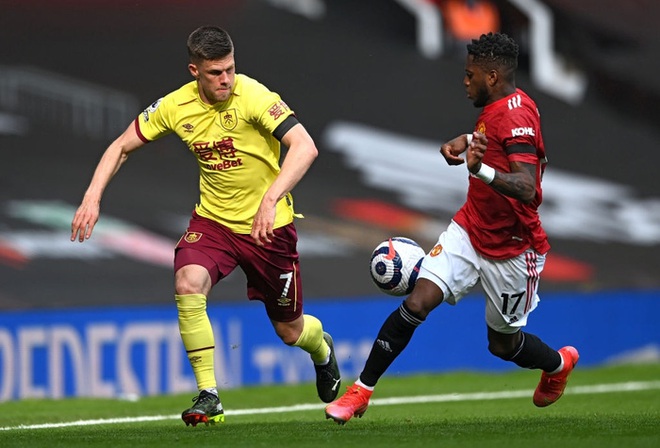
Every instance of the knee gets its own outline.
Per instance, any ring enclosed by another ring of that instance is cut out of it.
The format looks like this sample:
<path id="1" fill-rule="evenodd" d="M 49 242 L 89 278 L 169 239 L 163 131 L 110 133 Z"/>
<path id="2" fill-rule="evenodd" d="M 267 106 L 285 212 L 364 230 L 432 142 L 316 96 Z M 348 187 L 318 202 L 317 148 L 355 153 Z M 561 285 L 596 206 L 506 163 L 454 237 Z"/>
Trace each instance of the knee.
<path id="1" fill-rule="evenodd" d="M 405 306 L 409 311 L 422 320 L 426 319 L 430 312 L 442 303 L 443 299 L 443 292 L 437 285 L 425 279 L 419 279 L 412 292 L 405 300 Z"/>
<path id="2" fill-rule="evenodd" d="M 175 274 L 175 293 L 179 295 L 196 294 L 200 294 L 208 295 L 211 285 L 210 277 L 207 270 L 200 266 L 185 266 L 177 271 Z"/>
<path id="3" fill-rule="evenodd" d="M 293 346 L 297 343 L 301 336 L 303 329 L 303 321 L 302 317 L 291 322 L 273 322 L 274 328 L 276 333 L 283 343 L 289 346 Z"/>
<path id="4" fill-rule="evenodd" d="M 488 340 L 489 341 L 488 348 L 489 352 L 495 356 L 504 360 L 511 360 L 520 346 L 520 334 L 516 333 L 511 335 L 499 334 L 496 336 L 491 333 Z"/>
<path id="5" fill-rule="evenodd" d="M 409 312 L 421 320 L 425 320 L 431 312 L 434 309 L 438 306 L 439 302 L 433 299 L 428 296 L 417 294 L 411 294 L 405 301 L 405 305 Z"/>
<path id="6" fill-rule="evenodd" d="M 286 327 L 284 328 L 280 328 L 280 331 L 277 332 L 278 335 L 283 342 L 284 343 L 289 346 L 294 346 L 298 341 L 300 337 L 300 333 L 295 331 L 296 330 L 290 327 Z"/>
<path id="7" fill-rule="evenodd" d="M 405 300 L 405 304 L 408 311 L 421 320 L 425 320 L 431 310 L 423 301 L 413 299 L 411 295 Z"/>
<path id="8" fill-rule="evenodd" d="M 178 295 L 187 295 L 196 293 L 195 289 L 191 283 L 182 279 L 177 278 L 175 282 L 175 293 Z"/>
<path id="9" fill-rule="evenodd" d="M 493 341 L 489 341 L 488 348 L 489 352 L 493 355 L 504 360 L 509 360 L 514 355 L 513 351 L 507 346 L 498 342 Z"/>

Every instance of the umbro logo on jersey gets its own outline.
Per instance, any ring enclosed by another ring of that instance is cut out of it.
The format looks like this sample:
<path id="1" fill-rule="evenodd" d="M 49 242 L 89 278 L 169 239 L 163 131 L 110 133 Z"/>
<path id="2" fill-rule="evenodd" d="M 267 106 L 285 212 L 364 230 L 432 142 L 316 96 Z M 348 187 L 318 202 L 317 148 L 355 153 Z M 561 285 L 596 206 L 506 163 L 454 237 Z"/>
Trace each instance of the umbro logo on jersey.
<path id="1" fill-rule="evenodd" d="M 192 124 L 188 123 L 185 124 L 181 126 L 184 128 L 185 132 L 192 133 L 194 129 L 194 127 Z"/>
<path id="2" fill-rule="evenodd" d="M 278 305 L 282 307 L 290 306 L 292 300 L 287 297 L 279 297 L 281 298 L 277 299 Z"/>

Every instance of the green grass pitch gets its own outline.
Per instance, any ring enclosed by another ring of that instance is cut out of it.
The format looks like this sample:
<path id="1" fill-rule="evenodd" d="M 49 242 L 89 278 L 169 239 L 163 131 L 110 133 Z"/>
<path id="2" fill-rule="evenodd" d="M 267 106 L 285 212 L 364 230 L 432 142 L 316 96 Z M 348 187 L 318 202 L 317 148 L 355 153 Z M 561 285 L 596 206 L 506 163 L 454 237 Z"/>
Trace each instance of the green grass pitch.
<path id="1" fill-rule="evenodd" d="M 179 419 L 180 412 L 189 405 L 194 394 L 171 396 L 143 397 L 136 401 L 100 399 L 28 400 L 0 403 L 0 447 L 68 447 L 83 446 L 106 447 L 336 447 L 492 447 L 515 448 L 660 447 L 660 363 L 593 368 L 575 368 L 564 396 L 552 406 L 540 409 L 531 404 L 531 396 L 539 376 L 539 372 L 518 370 L 504 373 L 455 372 L 441 375 L 385 376 L 380 382 L 367 412 L 362 419 L 352 419 L 344 427 L 324 418 L 323 405 L 316 398 L 313 384 L 286 386 L 250 387 L 221 391 L 221 397 L 227 413 L 225 424 L 188 427 Z M 344 386 L 354 379 L 344 378 Z"/>

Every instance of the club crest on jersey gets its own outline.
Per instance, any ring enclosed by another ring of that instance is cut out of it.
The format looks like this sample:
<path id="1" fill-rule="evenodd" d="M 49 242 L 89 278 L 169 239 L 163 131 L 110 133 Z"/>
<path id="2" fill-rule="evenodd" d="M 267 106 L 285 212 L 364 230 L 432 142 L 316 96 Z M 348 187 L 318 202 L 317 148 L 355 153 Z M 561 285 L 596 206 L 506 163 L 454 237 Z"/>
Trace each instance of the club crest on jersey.
<path id="1" fill-rule="evenodd" d="M 186 232 L 185 237 L 184 235 L 184 240 L 189 243 L 195 243 L 199 241 L 203 235 L 202 233 L 194 232 Z"/>
<path id="2" fill-rule="evenodd" d="M 485 135 L 486 133 L 486 126 L 484 122 L 482 121 L 481 121 L 477 124 L 476 129 L 476 131 Z"/>
<path id="3" fill-rule="evenodd" d="M 224 129 L 229 131 L 234 129 L 237 125 L 238 121 L 237 114 L 235 109 L 227 109 L 229 110 L 224 110 L 219 113 L 219 120 L 220 124 Z"/>
<path id="4" fill-rule="evenodd" d="M 434 246 L 429 253 L 430 256 L 433 257 L 437 256 L 441 253 L 443 249 L 442 245 L 438 244 Z"/>

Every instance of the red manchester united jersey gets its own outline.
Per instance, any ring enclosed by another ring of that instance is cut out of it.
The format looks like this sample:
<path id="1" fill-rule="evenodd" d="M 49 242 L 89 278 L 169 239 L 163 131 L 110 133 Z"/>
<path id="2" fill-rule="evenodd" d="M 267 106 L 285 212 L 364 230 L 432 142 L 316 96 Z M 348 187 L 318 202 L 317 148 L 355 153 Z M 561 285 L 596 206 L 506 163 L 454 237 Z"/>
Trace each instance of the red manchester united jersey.
<path id="1" fill-rule="evenodd" d="M 502 194 L 477 178 L 470 176 L 467 201 L 454 217 L 455 221 L 467 231 L 475 249 L 484 256 L 493 259 L 502 259 L 514 257 L 531 247 L 538 252 L 544 254 L 550 249 L 546 234 L 542 227 L 538 212 L 542 199 L 541 180 L 546 161 L 546 154 L 541 132 L 540 117 L 537 107 L 533 100 L 521 90 L 517 88 L 516 92 L 484 107 L 477 121 L 475 130 L 485 134 L 488 139 L 487 150 L 483 159 L 484 163 L 501 172 L 510 172 L 509 162 L 514 161 L 536 165 L 536 196 L 530 204 L 525 204 L 520 201 Z M 536 149 L 536 153 L 515 153 L 507 154 L 506 148 L 515 144 L 531 145 Z"/>

